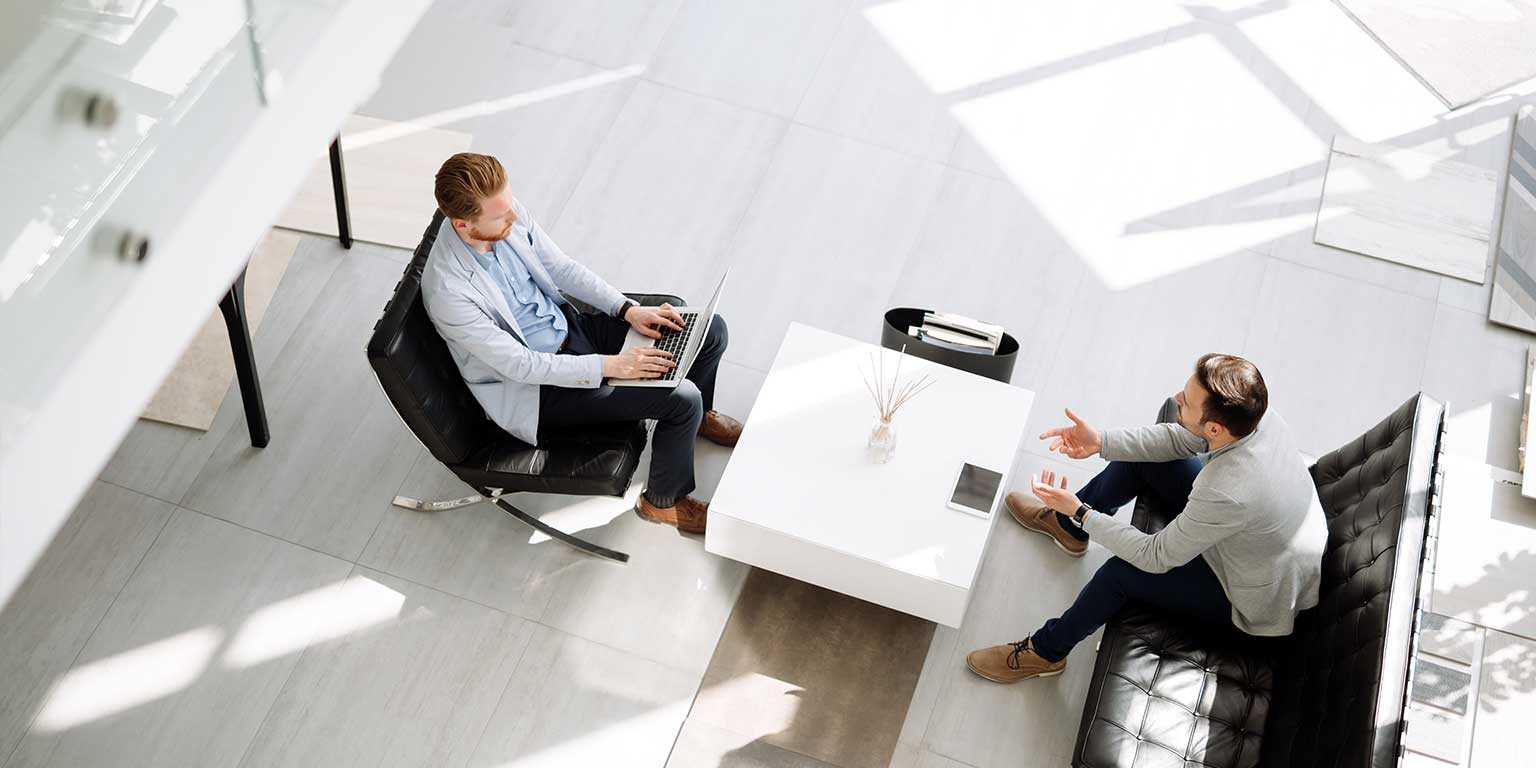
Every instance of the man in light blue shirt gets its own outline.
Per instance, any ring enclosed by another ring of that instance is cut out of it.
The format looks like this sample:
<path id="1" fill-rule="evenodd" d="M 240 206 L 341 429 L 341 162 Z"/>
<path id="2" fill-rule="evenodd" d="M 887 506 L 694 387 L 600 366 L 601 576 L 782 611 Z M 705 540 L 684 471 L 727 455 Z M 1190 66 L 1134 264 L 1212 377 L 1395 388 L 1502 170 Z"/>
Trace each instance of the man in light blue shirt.
<path id="1" fill-rule="evenodd" d="M 668 352 L 644 345 L 619 354 L 629 330 L 657 339 L 666 330 L 681 330 L 682 317 L 670 306 L 640 307 L 585 267 L 566 256 L 508 190 L 504 167 L 493 157 L 463 152 L 447 159 L 435 178 L 435 195 L 444 218 L 422 272 L 422 296 L 428 315 L 445 341 L 469 389 L 491 420 L 525 443 L 539 445 L 541 434 L 591 424 L 654 419 L 650 474 L 635 511 L 645 520 L 673 525 L 685 532 L 704 533 L 708 505 L 688 495 L 695 489 L 693 450 L 696 435 L 725 446 L 733 446 L 741 433 L 741 423 L 713 410 L 715 379 L 728 340 L 725 320 L 716 314 L 684 380 L 673 387 L 612 387 L 603 380 L 655 378 L 676 367 Z M 595 315 L 575 311 L 566 294 L 599 310 Z"/>

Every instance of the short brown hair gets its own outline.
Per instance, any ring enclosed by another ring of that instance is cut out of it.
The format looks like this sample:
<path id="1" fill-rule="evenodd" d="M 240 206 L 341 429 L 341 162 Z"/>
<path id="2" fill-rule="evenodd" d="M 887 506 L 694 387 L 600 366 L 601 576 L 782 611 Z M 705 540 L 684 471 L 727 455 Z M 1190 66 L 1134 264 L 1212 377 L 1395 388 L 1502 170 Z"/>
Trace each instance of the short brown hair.
<path id="1" fill-rule="evenodd" d="M 482 212 L 481 201 L 496 195 L 505 187 L 507 181 L 505 169 L 494 156 L 471 153 L 459 153 L 453 155 L 444 162 L 435 178 L 435 197 L 441 211 L 450 218 L 472 220 Z"/>
<path id="2" fill-rule="evenodd" d="M 1213 421 L 1222 425 L 1235 437 L 1240 438 L 1252 433 L 1267 410 L 1268 398 L 1267 387 L 1257 367 L 1239 356 L 1216 353 L 1201 356 L 1195 366 L 1195 376 L 1200 386 L 1208 393 L 1201 416 L 1201 423 Z"/>

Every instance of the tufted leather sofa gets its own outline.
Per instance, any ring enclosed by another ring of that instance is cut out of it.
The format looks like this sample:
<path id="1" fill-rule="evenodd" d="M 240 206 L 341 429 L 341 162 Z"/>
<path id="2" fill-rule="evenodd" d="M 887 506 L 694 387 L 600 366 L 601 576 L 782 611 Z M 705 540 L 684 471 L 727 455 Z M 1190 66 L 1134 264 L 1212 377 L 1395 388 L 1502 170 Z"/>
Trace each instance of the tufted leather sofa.
<path id="1" fill-rule="evenodd" d="M 1151 768 L 1155 766 L 1385 768 L 1397 761 L 1428 512 L 1444 408 L 1421 393 L 1362 436 L 1317 460 L 1310 469 L 1329 525 L 1318 606 L 1299 614 L 1294 634 L 1284 638 L 1252 638 L 1234 630 L 1196 626 L 1132 605 L 1118 615 L 1104 629 L 1073 756 L 1073 765 L 1085 768 Z M 1131 522 L 1149 533 L 1161 529 L 1167 517 L 1152 504 L 1138 500 Z"/>
<path id="2" fill-rule="evenodd" d="M 621 496 L 628 486 L 646 444 L 647 432 L 642 421 L 598 425 L 543 435 L 539 446 L 528 445 L 491 422 L 464 382 L 447 347 L 428 317 L 420 293 L 420 278 L 443 216 L 435 213 L 368 342 L 365 352 L 386 395 L 404 422 L 438 461 L 482 494 L 496 488 L 505 493 L 524 492 Z M 641 305 L 657 305 L 666 302 L 684 306 L 682 299 L 670 295 L 627 294 Z M 571 544 L 584 545 L 572 537 L 556 535 Z M 518 517 L 537 527 L 519 512 Z"/>

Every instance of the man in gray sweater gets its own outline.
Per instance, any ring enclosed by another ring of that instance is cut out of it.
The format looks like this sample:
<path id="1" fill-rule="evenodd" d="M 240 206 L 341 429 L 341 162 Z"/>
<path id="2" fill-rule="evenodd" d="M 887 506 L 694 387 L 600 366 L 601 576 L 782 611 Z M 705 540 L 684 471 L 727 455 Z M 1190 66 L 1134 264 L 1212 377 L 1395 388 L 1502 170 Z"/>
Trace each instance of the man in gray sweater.
<path id="1" fill-rule="evenodd" d="M 1024 640 L 977 650 L 966 656 L 970 670 L 990 680 L 1005 683 L 1060 674 L 1070 649 L 1100 627 L 1129 600 L 1136 600 L 1167 612 L 1262 637 L 1290 634 L 1296 613 L 1316 604 L 1327 528 L 1314 485 L 1286 423 L 1268 408 L 1267 388 L 1255 365 L 1233 355 L 1211 354 L 1202 357 L 1177 397 L 1177 422 L 1099 432 L 1068 409 L 1069 426 L 1048 430 L 1040 438 L 1053 440 L 1050 449 L 1076 460 L 1099 454 L 1111 463 L 1076 495 L 1049 470 L 1033 479 L 1032 490 L 1040 504 L 1015 491 L 1006 499 L 1013 518 L 1028 530 L 1047 536 L 1068 555 L 1081 557 L 1091 537 L 1113 553 L 1062 615 L 1047 621 Z M 1149 535 L 1112 516 L 1119 507 L 1146 494 L 1174 516 L 1164 530 Z"/>

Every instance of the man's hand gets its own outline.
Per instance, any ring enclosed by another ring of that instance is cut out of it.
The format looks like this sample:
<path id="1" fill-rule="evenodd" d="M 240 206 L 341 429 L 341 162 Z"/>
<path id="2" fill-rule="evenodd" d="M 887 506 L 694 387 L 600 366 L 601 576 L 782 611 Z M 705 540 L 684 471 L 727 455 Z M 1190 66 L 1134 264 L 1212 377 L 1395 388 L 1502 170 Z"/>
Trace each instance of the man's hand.
<path id="1" fill-rule="evenodd" d="M 661 329 L 680 331 L 684 328 L 682 316 L 668 303 L 664 303 L 658 307 L 631 306 L 623 318 L 640 334 L 653 339 L 661 338 Z"/>
<path id="2" fill-rule="evenodd" d="M 1057 479 L 1053 471 L 1044 471 L 1038 476 L 1032 476 L 1032 491 L 1040 501 L 1053 510 L 1065 515 L 1073 515 L 1082 503 L 1075 494 L 1067 490 L 1067 480 L 1065 476 L 1060 477 L 1060 486 L 1055 485 Z"/>
<path id="3" fill-rule="evenodd" d="M 671 353 L 654 347 L 636 347 L 617 355 L 610 355 L 602 357 L 602 372 L 605 377 L 624 379 L 654 379 L 676 367 Z"/>
<path id="4" fill-rule="evenodd" d="M 1067 408 L 1064 412 L 1073 425 L 1049 429 L 1040 435 L 1040 439 L 1054 439 L 1047 450 L 1061 453 L 1073 459 L 1080 459 L 1090 457 L 1100 452 L 1102 445 L 1101 434 L 1077 416 L 1071 409 Z"/>

